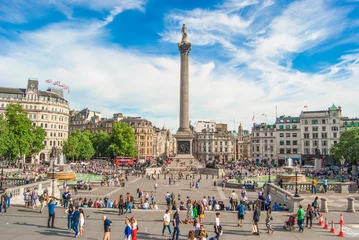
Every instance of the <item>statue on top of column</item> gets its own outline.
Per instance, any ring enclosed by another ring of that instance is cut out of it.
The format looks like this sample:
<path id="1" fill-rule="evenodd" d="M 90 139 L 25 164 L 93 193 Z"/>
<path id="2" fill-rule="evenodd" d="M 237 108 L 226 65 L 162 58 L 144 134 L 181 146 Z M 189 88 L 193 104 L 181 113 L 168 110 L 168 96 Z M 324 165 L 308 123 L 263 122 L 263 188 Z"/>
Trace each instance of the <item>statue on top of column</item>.
<path id="1" fill-rule="evenodd" d="M 187 25 L 183 24 L 182 29 L 181 33 L 182 31 L 182 42 L 188 42 L 188 36 L 186 30 L 186 26 Z"/>

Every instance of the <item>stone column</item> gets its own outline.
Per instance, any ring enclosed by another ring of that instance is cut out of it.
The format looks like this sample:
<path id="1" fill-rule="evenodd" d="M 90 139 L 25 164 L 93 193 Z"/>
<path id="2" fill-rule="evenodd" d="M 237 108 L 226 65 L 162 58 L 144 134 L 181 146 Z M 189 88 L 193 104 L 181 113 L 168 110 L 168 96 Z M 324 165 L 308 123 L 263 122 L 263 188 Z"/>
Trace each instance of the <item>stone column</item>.
<path id="1" fill-rule="evenodd" d="M 354 201 L 355 203 L 355 198 L 351 197 L 349 197 L 347 198 L 348 202 L 348 205 L 347 212 L 355 212 L 355 208 Z"/>
<path id="2" fill-rule="evenodd" d="M 321 207 L 320 212 L 328 212 L 327 199 L 328 201 L 328 199 L 324 197 L 319 199 L 321 199 Z"/>

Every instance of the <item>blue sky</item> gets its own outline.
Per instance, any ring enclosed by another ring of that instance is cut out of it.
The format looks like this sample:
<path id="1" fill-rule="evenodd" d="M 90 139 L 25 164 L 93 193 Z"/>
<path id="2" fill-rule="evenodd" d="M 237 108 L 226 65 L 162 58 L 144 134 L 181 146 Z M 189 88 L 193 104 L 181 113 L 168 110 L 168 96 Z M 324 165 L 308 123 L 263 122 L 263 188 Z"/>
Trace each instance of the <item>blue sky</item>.
<path id="1" fill-rule="evenodd" d="M 359 0 L 307 0 L 299 1 L 277 0 L 231 0 L 227 1 L 197 0 L 170 1 L 166 0 L 33 0 L 0 0 L 0 80 L 2 86 L 24 87 L 28 77 L 38 78 L 43 89 L 47 87 L 44 81 L 49 78 L 71 86 L 71 109 L 91 108 L 102 112 L 104 116 L 110 116 L 115 112 L 121 112 L 125 115 L 146 117 L 158 126 L 165 126 L 175 131 L 178 126 L 179 88 L 179 54 L 176 43 L 181 39 L 181 24 L 186 23 L 190 40 L 193 45 L 190 57 L 190 117 L 192 122 L 200 120 L 214 120 L 226 123 L 232 128 L 234 120 L 237 126 L 240 122 L 249 129 L 254 112 L 256 122 L 274 122 L 276 105 L 280 114 L 298 116 L 306 104 L 310 110 L 322 110 L 334 104 L 342 106 L 344 115 L 351 117 L 359 116 L 359 108 L 355 101 L 359 88 Z M 263 112 L 268 118 L 262 117 Z"/>

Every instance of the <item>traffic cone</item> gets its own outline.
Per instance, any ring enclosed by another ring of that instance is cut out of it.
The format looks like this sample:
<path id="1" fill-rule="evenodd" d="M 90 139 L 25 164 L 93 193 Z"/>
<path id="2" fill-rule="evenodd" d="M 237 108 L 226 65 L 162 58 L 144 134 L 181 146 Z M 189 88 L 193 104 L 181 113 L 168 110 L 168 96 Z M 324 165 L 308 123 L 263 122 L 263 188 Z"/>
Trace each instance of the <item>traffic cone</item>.
<path id="1" fill-rule="evenodd" d="M 344 225 L 344 222 L 342 213 L 340 213 L 340 224 L 343 225 Z"/>
<path id="2" fill-rule="evenodd" d="M 325 218 L 325 220 L 324 229 L 329 230 L 329 227 L 327 218 Z"/>
<path id="3" fill-rule="evenodd" d="M 333 219 L 332 221 L 332 225 L 330 231 L 330 232 L 335 234 L 336 233 Z"/>
<path id="4" fill-rule="evenodd" d="M 320 226 L 324 226 L 323 216 L 324 215 L 320 214 L 320 217 L 318 225 Z"/>
<path id="5" fill-rule="evenodd" d="M 340 224 L 339 235 L 337 236 L 344 237 L 344 235 L 343 224 Z"/>

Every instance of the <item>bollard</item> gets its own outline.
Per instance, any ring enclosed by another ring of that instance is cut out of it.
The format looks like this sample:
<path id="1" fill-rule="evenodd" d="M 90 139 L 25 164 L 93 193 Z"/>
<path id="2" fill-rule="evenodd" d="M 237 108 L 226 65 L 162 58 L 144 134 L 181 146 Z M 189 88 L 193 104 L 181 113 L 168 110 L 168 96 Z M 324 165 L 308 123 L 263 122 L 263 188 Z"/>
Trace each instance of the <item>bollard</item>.
<path id="1" fill-rule="evenodd" d="M 201 173 L 199 179 L 202 179 Z"/>
<path id="2" fill-rule="evenodd" d="M 161 178 L 160 177 L 160 174 L 157 174 L 157 179 Z"/>
<path id="3" fill-rule="evenodd" d="M 354 205 L 355 198 L 351 197 L 349 197 L 347 198 L 348 202 L 348 205 L 347 212 L 355 212 L 355 203 Z"/>
<path id="4" fill-rule="evenodd" d="M 214 174 L 212 174 L 212 179 L 214 179 Z"/>
<path id="5" fill-rule="evenodd" d="M 186 181 L 188 177 L 188 174 L 186 174 Z"/>
<path id="6" fill-rule="evenodd" d="M 206 176 L 206 179 L 208 179 L 208 173 Z"/>
<path id="7" fill-rule="evenodd" d="M 164 174 L 164 179 L 166 179 L 166 174 Z"/>
<path id="8" fill-rule="evenodd" d="M 320 212 L 328 212 L 327 199 L 328 201 L 328 199 L 324 197 L 319 199 L 321 199 L 321 207 Z"/>

